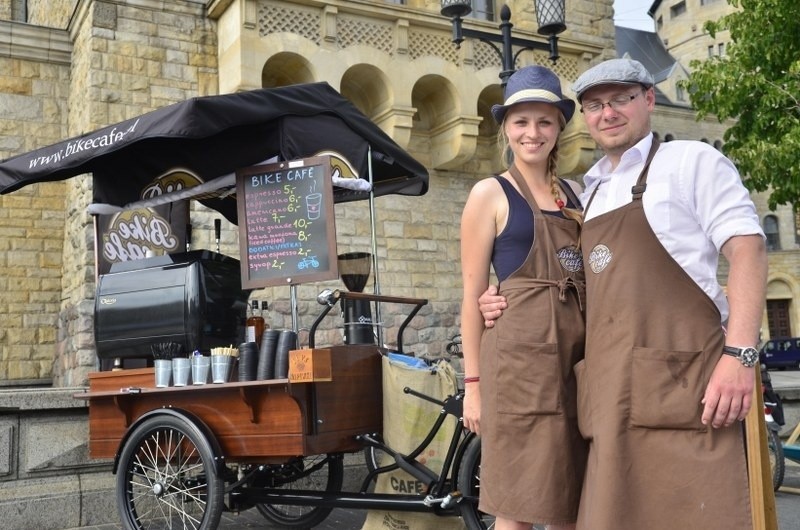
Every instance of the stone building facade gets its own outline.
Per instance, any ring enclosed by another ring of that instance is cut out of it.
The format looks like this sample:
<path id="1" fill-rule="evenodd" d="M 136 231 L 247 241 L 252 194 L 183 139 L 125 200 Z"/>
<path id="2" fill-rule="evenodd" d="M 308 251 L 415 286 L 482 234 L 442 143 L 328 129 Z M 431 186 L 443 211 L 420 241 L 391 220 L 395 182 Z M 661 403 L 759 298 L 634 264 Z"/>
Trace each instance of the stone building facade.
<path id="1" fill-rule="evenodd" d="M 458 228 L 461 209 L 473 182 L 501 168 L 489 108 L 501 99 L 499 58 L 486 43 L 465 41 L 459 50 L 451 43 L 451 22 L 439 14 L 439 1 L 297 0 L 293 1 L 225 0 L 128 1 L 118 0 L 0 0 L 0 61 L 3 67 L 0 77 L 0 157 L 6 158 L 192 97 L 312 81 L 328 81 L 430 170 L 430 192 L 421 198 L 387 197 L 376 199 L 379 274 L 382 294 L 426 298 L 430 301 L 407 331 L 403 342 L 416 353 L 439 353 L 458 328 L 460 289 Z M 91 199 L 91 177 L 81 176 L 62 182 L 37 184 L 0 198 L 1 280 L 5 295 L 0 303 L 0 378 L 6 385 L 49 384 L 59 387 L 80 386 L 96 365 L 93 334 L 94 254 L 92 220 L 85 210 Z M 567 31 L 560 36 L 560 60 L 555 68 L 567 85 L 594 60 L 613 56 L 612 0 L 571 2 L 567 15 Z M 370 237 L 366 203 L 337 208 L 337 241 L 339 252 L 368 250 Z M 574 123 L 567 132 L 561 173 L 576 176 L 593 161 L 594 147 L 587 133 Z M 531 1 L 509 1 L 516 34 L 539 40 Z M 271 325 L 288 328 L 289 293 L 275 287 L 251 296 L 271 301 Z M 212 248 L 213 213 L 193 205 L 194 248 Z M 309 325 L 317 311 L 316 293 L 325 286 L 341 287 L 337 281 L 299 287 L 301 327 Z M 221 252 L 237 256 L 236 227 L 223 223 Z M 522 51 L 516 64 L 550 64 L 544 51 Z M 387 338 L 396 327 L 399 308 L 386 310 Z M 488 31 L 498 31 L 496 22 L 469 19 L 467 24 Z M 334 322 L 328 332 L 330 341 L 342 340 Z"/>
<path id="2" fill-rule="evenodd" d="M 407 331 L 404 341 L 415 354 L 438 354 L 457 330 L 460 299 L 459 216 L 468 192 L 475 181 L 501 169 L 489 107 L 501 99 L 498 54 L 486 43 L 468 40 L 458 49 L 451 43 L 451 22 L 440 15 L 437 0 L 374 1 L 360 0 L 177 0 L 170 2 L 155 0 L 0 0 L 0 157 L 6 158 L 192 97 L 313 81 L 328 81 L 430 170 L 430 190 L 423 198 L 385 196 L 376 200 L 379 274 L 382 294 L 425 298 L 430 301 Z M 0 198 L 0 349 L 0 381 L 5 385 L 51 384 L 65 387 L 82 385 L 96 365 L 93 331 L 95 274 L 92 220 L 85 210 L 91 199 L 91 177 L 83 176 L 60 182 L 36 184 Z M 569 0 L 566 31 L 559 38 L 560 59 L 554 67 L 567 86 L 592 63 L 615 55 L 612 0 Z M 366 202 L 337 207 L 337 242 L 339 252 L 370 250 L 369 213 Z M 688 109 L 667 105 L 654 116 L 654 129 L 677 138 L 720 140 L 723 129 L 709 121 L 698 127 Z M 597 156 L 594 145 L 577 119 L 565 131 L 560 173 L 578 177 Z M 251 298 L 270 301 L 272 327 L 290 327 L 288 290 L 274 287 L 254 293 Z M 535 13 L 530 0 L 511 0 L 515 34 L 537 40 Z M 341 287 L 339 281 L 299 286 L 300 327 L 308 327 L 317 311 L 316 293 L 324 287 Z M 193 204 L 194 248 L 213 248 L 213 213 Z M 222 254 L 238 255 L 237 229 L 223 220 Z M 778 211 L 782 249 L 796 248 L 791 223 Z M 522 51 L 516 64 L 550 64 L 544 51 Z M 783 294 L 798 294 L 790 273 L 774 267 Z M 386 312 L 387 338 L 396 327 L 401 308 L 389 307 Z M 466 24 L 487 31 L 497 31 L 497 22 L 469 19 Z M 324 332 L 331 343 L 342 339 L 335 321 Z M 665 19 L 663 31 L 673 29 Z"/>
<path id="3" fill-rule="evenodd" d="M 713 38 L 703 29 L 704 23 L 710 20 L 717 20 L 732 11 L 732 6 L 725 0 L 660 0 L 653 3 L 650 10 L 655 23 L 655 30 L 670 52 L 684 64 L 688 65 L 691 60 L 704 60 L 709 57 L 724 55 L 726 46 L 730 39 L 729 31 L 720 32 Z"/>

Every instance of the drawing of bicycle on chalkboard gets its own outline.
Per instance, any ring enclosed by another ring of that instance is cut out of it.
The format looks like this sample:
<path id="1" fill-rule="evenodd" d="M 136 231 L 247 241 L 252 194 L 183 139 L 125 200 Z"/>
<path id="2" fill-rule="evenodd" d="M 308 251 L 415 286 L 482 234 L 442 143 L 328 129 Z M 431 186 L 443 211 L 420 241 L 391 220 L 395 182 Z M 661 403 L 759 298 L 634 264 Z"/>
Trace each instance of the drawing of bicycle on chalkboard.
<path id="1" fill-rule="evenodd" d="M 319 262 L 316 258 L 316 256 L 312 256 L 301 259 L 297 266 L 298 269 L 301 270 L 308 268 L 317 268 L 320 266 Z"/>

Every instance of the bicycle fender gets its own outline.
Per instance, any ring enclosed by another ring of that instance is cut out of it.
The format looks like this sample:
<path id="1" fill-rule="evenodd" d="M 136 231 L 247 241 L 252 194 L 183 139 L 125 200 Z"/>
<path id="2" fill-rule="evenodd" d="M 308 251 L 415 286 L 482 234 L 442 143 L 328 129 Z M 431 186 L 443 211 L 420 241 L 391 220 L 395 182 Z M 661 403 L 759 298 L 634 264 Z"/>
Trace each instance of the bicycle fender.
<path id="1" fill-rule="evenodd" d="M 161 415 L 176 417 L 187 421 L 196 431 L 198 435 L 204 437 L 211 447 L 214 454 L 216 464 L 213 468 L 216 475 L 220 477 L 225 465 L 225 459 L 218 441 L 209 427 L 197 416 L 191 412 L 183 409 L 170 407 L 162 407 L 162 408 L 151 410 L 141 416 L 127 429 L 118 446 L 114 459 L 112 470 L 112 474 L 116 474 L 121 453 L 124 447 L 134 430 L 145 421 L 150 418 Z"/>
<path id="2" fill-rule="evenodd" d="M 478 436 L 472 432 L 468 432 L 468 433 L 459 445 L 457 449 L 454 457 L 453 470 L 453 477 L 456 481 L 457 479 L 464 453 L 472 440 Z M 456 484 L 456 486 L 460 488 L 460 485 Z"/>

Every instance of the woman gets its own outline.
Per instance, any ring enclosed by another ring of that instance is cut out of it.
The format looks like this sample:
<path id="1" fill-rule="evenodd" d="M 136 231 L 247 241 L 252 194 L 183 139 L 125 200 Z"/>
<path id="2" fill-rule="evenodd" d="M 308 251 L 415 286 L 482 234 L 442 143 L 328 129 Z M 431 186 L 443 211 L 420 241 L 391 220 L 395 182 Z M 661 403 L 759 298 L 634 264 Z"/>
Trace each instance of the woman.
<path id="1" fill-rule="evenodd" d="M 499 139 L 508 171 L 477 183 L 471 191 L 463 212 L 461 226 L 461 250 L 463 285 L 462 330 L 465 376 L 464 426 L 481 435 L 482 443 L 480 510 L 495 515 L 497 530 L 530 529 L 532 524 L 545 524 L 552 530 L 574 529 L 587 449 L 578 432 L 576 416 L 576 387 L 572 367 L 583 357 L 584 325 L 582 302 L 584 273 L 578 242 L 580 219 L 577 183 L 556 178 L 558 137 L 574 113 L 575 103 L 562 95 L 559 80 L 553 72 L 538 65 L 519 69 L 507 82 L 504 104 L 492 107 L 493 118 L 500 124 Z M 509 306 L 493 328 L 485 329 L 477 299 L 489 286 L 491 265 Z"/>

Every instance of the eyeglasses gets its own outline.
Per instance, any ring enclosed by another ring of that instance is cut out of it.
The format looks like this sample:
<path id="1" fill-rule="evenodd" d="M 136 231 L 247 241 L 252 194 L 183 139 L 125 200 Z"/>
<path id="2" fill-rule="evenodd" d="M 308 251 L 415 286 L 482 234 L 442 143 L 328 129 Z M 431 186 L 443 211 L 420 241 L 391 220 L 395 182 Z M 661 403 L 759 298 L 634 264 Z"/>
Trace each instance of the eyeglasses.
<path id="1" fill-rule="evenodd" d="M 617 110 L 627 107 L 641 92 L 637 92 L 633 94 L 620 94 L 613 97 L 608 101 L 604 103 L 600 101 L 593 101 L 586 104 L 581 107 L 581 112 L 585 114 L 596 114 L 602 111 L 607 106 L 612 109 Z"/>

